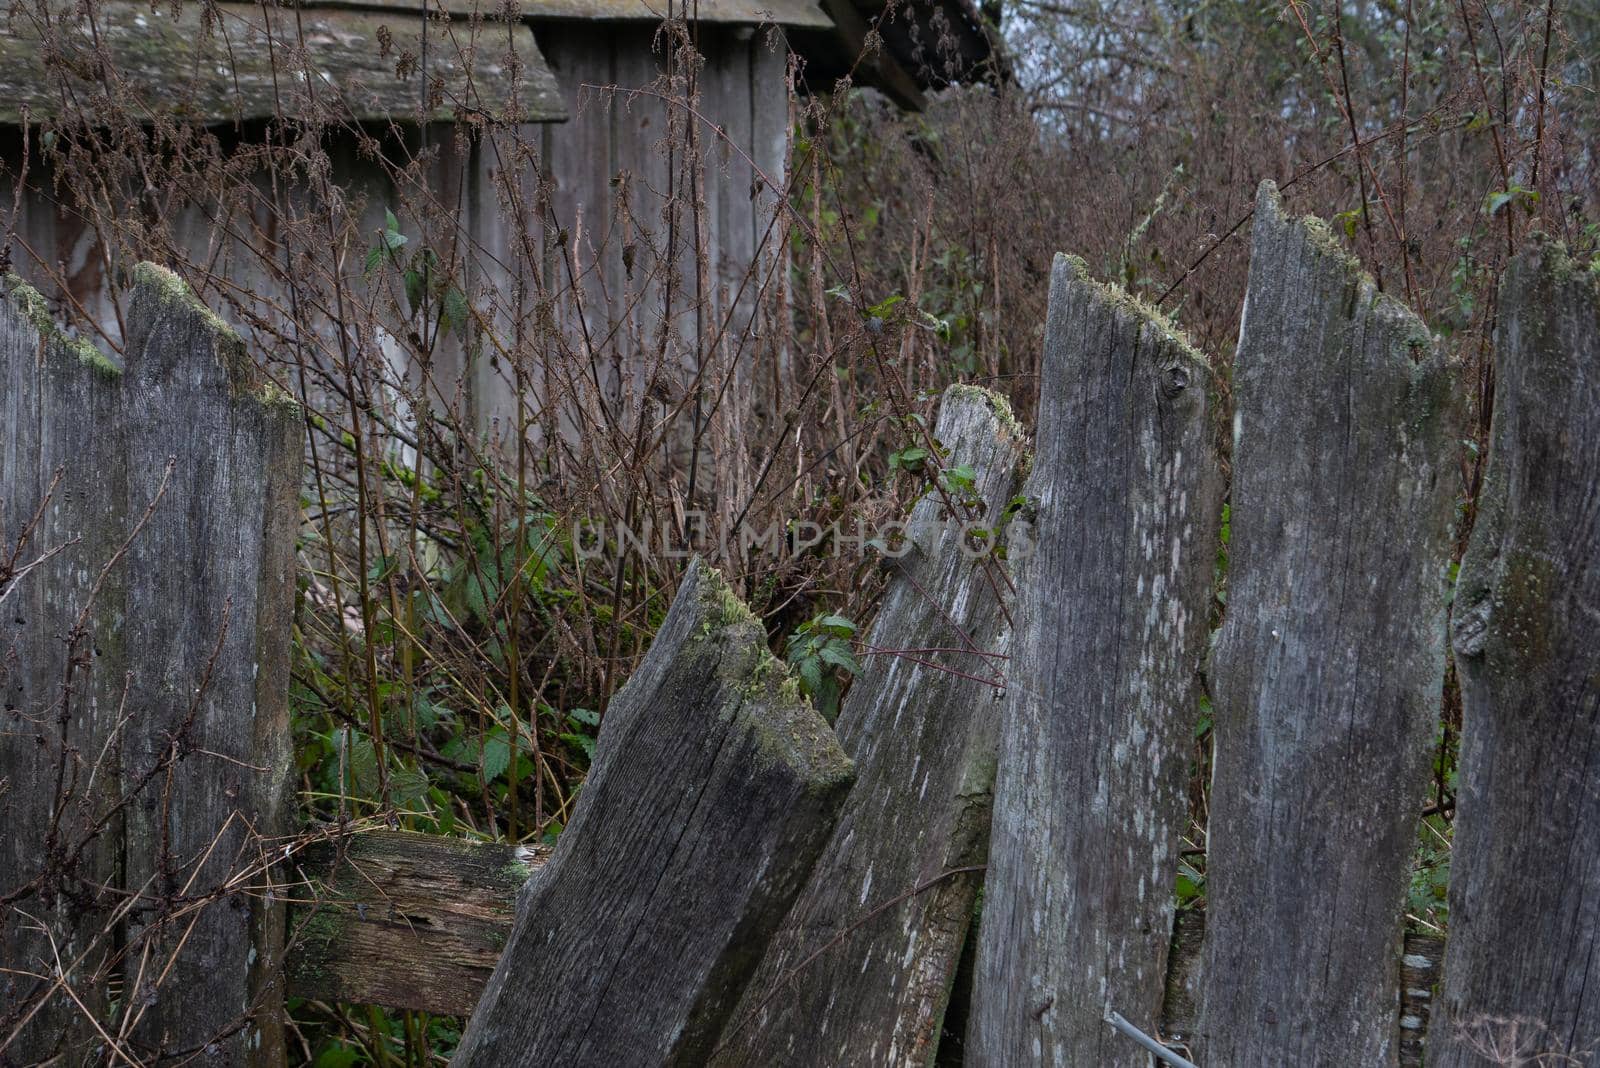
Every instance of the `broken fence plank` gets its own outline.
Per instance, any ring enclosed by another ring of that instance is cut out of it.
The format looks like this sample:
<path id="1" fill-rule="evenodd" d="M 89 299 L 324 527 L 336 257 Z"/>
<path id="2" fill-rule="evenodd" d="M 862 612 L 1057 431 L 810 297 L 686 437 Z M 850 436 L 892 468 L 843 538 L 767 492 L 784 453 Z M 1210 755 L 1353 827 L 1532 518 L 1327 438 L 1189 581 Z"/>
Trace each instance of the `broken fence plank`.
<path id="1" fill-rule="evenodd" d="M 981 502 L 968 516 L 948 515 L 944 497 L 932 491 L 917 504 L 908 524 L 913 548 L 900 559 L 867 644 L 871 656 L 848 694 L 837 725 L 841 743 L 857 765 L 857 778 L 832 839 L 753 978 L 714 1059 L 715 1065 L 926 1065 L 932 1060 L 982 874 L 987 845 L 1003 661 L 996 658 L 1005 624 L 1000 597 L 1009 595 L 1005 564 L 991 552 L 963 548 L 961 522 L 998 532 L 1013 495 L 1024 454 L 1022 435 L 1004 398 L 973 387 L 951 387 L 942 403 L 935 435 L 950 451 L 944 465 L 971 469 L 973 484 L 953 491 Z"/>
<path id="2" fill-rule="evenodd" d="M 1215 724 L 1215 765 L 1209 825 L 1204 999 L 1194 1047 L 1201 1064 L 1379 1065 L 1394 1063 L 1402 910 L 1445 670 L 1444 639 L 1459 433 L 1454 375 L 1441 349 L 1413 313 L 1378 290 L 1318 220 L 1287 218 L 1271 182 L 1257 196 L 1247 299 L 1234 376 L 1235 414 L 1228 607 L 1208 665 Z"/>
<path id="3" fill-rule="evenodd" d="M 1024 494 L 1036 510 L 1036 551 L 1018 567 L 1018 594 L 994 804 L 994 825 L 980 931 L 969 1050 L 981 1064 L 1144 1065 L 1148 1054 L 1105 1024 L 1112 1010 L 1146 1033 L 1158 1027 L 1174 901 L 1172 892 L 1199 692 L 1197 671 L 1208 631 L 1221 493 L 1209 404 L 1212 377 L 1204 360 L 1166 321 L 1117 289 L 1090 281 L 1081 262 L 1062 255 L 1054 265 L 1042 373 L 1036 456 Z"/>
<path id="4" fill-rule="evenodd" d="M 452 1062 L 458 1066 L 545 1063 L 572 1065 L 701 1065 L 831 832 L 854 773 L 832 730 L 799 694 L 786 669 L 767 649 L 765 631 L 714 570 L 695 560 L 642 664 L 617 696 L 603 722 L 595 760 L 574 817 L 549 860 L 520 893 L 513 933 Z"/>
<path id="5" fill-rule="evenodd" d="M 1496 341 L 1496 383 L 1488 473 L 1456 593 L 1453 638 L 1464 706 L 1450 894 L 1450 943 L 1440 1004 L 1429 1040 L 1429 1065 L 1453 1067 L 1494 1063 L 1583 1063 L 1600 1050 L 1600 986 L 1591 975 L 1600 946 L 1600 785 L 1594 755 L 1600 745 L 1600 503 L 1594 487 L 1600 464 L 1600 274 L 1545 243 L 1513 263 L 1504 281 Z"/>
<path id="6" fill-rule="evenodd" d="M 291 995 L 463 1016 L 472 1012 L 505 946 L 512 927 L 516 895 L 546 851 L 401 831 L 376 831 L 317 842 L 295 858 L 308 889 L 295 891 L 296 900 L 313 899 L 317 904 L 293 909 L 290 918 L 290 945 L 286 967 Z"/>

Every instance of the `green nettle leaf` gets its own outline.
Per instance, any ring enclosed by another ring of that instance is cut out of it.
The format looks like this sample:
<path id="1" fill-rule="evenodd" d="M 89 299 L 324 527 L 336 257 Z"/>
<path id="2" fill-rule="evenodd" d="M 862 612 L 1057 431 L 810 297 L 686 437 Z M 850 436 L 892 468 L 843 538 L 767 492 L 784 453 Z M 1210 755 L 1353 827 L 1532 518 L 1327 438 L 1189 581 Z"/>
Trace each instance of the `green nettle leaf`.
<path id="1" fill-rule="evenodd" d="M 801 684 L 807 693 L 816 694 L 822 687 L 821 659 L 814 657 L 805 657 L 797 663 Z"/>
<path id="2" fill-rule="evenodd" d="M 592 763 L 594 757 L 595 740 L 592 736 L 572 733 L 562 733 L 557 736 L 560 740 L 582 752 Z"/>
<path id="3" fill-rule="evenodd" d="M 502 776 L 509 766 L 510 758 L 510 743 L 503 735 L 492 734 L 484 741 L 482 755 L 482 771 L 486 781 L 492 781 Z"/>
<path id="4" fill-rule="evenodd" d="M 584 708 L 575 708 L 568 711 L 568 718 L 579 724 L 598 727 L 600 720 L 598 712 Z"/>
<path id="5" fill-rule="evenodd" d="M 867 313 L 869 317 L 883 318 L 898 304 L 905 299 L 900 295 L 895 294 L 872 306 Z"/>
<path id="6" fill-rule="evenodd" d="M 430 786 L 426 773 L 419 769 L 402 768 L 393 772 L 390 776 L 391 791 L 395 799 L 402 803 L 420 801 L 428 795 Z"/>
<path id="7" fill-rule="evenodd" d="M 853 622 L 839 615 L 826 615 L 815 621 L 819 627 L 832 631 L 836 631 L 847 637 L 854 634 L 857 628 Z"/>
<path id="8" fill-rule="evenodd" d="M 415 269 L 411 269 L 404 272 L 402 279 L 409 308 L 414 313 L 421 306 L 424 288 L 423 273 Z"/>
<path id="9" fill-rule="evenodd" d="M 846 646 L 839 642 L 830 642 L 820 650 L 819 657 L 822 661 L 849 672 L 853 675 L 860 674 L 861 668 Z"/>
<path id="10" fill-rule="evenodd" d="M 442 327 L 447 330 L 465 331 L 470 318 L 470 308 L 465 294 L 459 287 L 451 286 L 445 292 L 442 305 Z"/>
<path id="11" fill-rule="evenodd" d="M 375 751 L 371 740 L 363 735 L 359 735 L 351 742 L 347 756 L 350 779 L 355 790 L 360 794 L 369 796 L 376 793 L 378 786 L 378 769 Z"/>

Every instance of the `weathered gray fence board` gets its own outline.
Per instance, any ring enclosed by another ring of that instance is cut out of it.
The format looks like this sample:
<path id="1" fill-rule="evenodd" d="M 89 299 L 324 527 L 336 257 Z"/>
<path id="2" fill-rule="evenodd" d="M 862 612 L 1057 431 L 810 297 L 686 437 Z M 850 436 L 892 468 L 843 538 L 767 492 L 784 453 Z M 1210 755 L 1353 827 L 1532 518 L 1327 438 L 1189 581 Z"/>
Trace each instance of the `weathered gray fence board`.
<path id="1" fill-rule="evenodd" d="M 1173 904 L 1172 887 L 1198 696 L 1197 672 L 1207 633 L 1221 493 L 1209 410 L 1210 372 L 1203 359 L 1170 326 L 1117 290 L 1090 281 L 1081 262 L 1062 255 L 1054 264 L 1041 384 L 1036 458 L 1025 492 L 1036 511 L 1037 549 L 1020 567 L 989 867 L 985 887 L 969 1048 L 979 1064 L 1144 1065 L 1147 1055 L 1104 1023 L 1112 1009 L 1148 1031 L 1158 1025 Z"/>
<path id="2" fill-rule="evenodd" d="M 1489 470 L 1454 603 L 1453 642 L 1462 689 L 1464 717 L 1451 888 L 1451 929 L 1440 1012 L 1429 1036 L 1429 1064 L 1452 1066 L 1513 1062 L 1488 1056 L 1493 1051 L 1585 1060 L 1600 1050 L 1600 986 L 1591 975 L 1600 946 L 1600 775 L 1595 764 L 1600 732 L 1600 498 L 1595 479 L 1600 466 L 1600 277 L 1572 262 L 1558 246 L 1543 246 L 1512 264 L 1502 293 L 1496 351 L 1496 386 Z"/>
<path id="3" fill-rule="evenodd" d="M 642 663 L 610 706 L 577 811 L 550 860 L 521 893 L 512 937 L 456 1053 L 455 1064 L 703 1065 L 746 982 L 833 829 L 854 772 L 827 723 L 801 698 L 783 666 L 767 650 L 764 630 L 713 570 L 695 562 Z"/>
<path id="4" fill-rule="evenodd" d="M 1207 876 L 1208 926 L 1197 1051 L 1203 1064 L 1384 1065 L 1397 1057 L 1394 1019 L 1403 900 L 1443 678 L 1445 615 L 1459 435 L 1451 370 L 1421 322 L 1394 300 L 1382 296 L 1317 221 L 1285 217 L 1275 187 L 1265 182 L 1257 198 L 1248 294 L 1236 363 L 1229 606 L 1209 664 L 1216 728 Z"/>
<path id="5" fill-rule="evenodd" d="M 1002 561 L 963 552 L 959 516 L 947 524 L 943 498 L 931 492 L 917 504 L 909 522 L 916 548 L 900 560 L 867 645 L 874 654 L 849 694 L 837 724 L 841 743 L 857 765 L 857 778 L 834 836 L 750 984 L 721 1047 L 718 1065 L 925 1065 L 931 1061 L 982 875 L 971 871 L 935 882 L 946 871 L 982 864 L 986 855 L 1000 690 L 1003 662 L 981 654 L 997 652 L 1005 625 L 1000 596 L 1009 592 Z M 1024 448 L 1006 401 L 982 390 L 956 386 L 945 394 L 935 434 L 951 451 L 944 464 L 970 466 L 981 508 L 973 513 L 973 526 L 995 527 L 1014 493 Z"/>
<path id="6" fill-rule="evenodd" d="M 104 1009 L 103 967 L 116 942 L 102 934 L 114 902 L 92 888 L 115 882 L 120 850 L 120 821 L 94 832 L 115 797 L 114 766 L 102 761 L 117 718 L 124 660 L 113 625 L 123 571 L 105 569 L 125 536 L 120 450 L 114 419 L 122 373 L 91 347 L 58 334 L 38 296 L 12 275 L 0 285 L 0 527 L 0 829 L 0 1055 L 28 1064 L 59 1052 L 71 1060 L 84 1059 L 95 1037 L 72 995 L 96 1012 Z M 60 992 L 39 1006 L 57 957 L 68 966 L 71 994 Z M 33 1012 L 32 1021 L 18 1033 L 23 1015 Z"/>
<path id="7" fill-rule="evenodd" d="M 121 639 L 131 658 L 128 701 L 140 718 L 122 744 L 125 782 L 153 773 L 159 777 L 127 810 L 126 880 L 166 902 L 130 926 L 126 969 L 141 991 L 172 961 L 166 982 L 176 994 L 154 997 L 137 1032 L 145 1046 L 168 1053 L 211 1047 L 234 1062 L 281 1060 L 283 912 L 267 898 L 271 839 L 287 830 L 291 761 L 287 700 L 303 422 L 297 405 L 262 379 L 235 333 L 193 299 L 177 276 L 147 263 L 136 268 L 127 350 L 125 427 L 130 508 L 163 495 L 130 550 L 128 590 Z"/>
<path id="8" fill-rule="evenodd" d="M 236 335 L 202 308 L 174 276 L 149 264 L 136 267 L 125 371 L 87 347 L 52 338 L 37 303 L 19 319 L 16 288 L 6 311 L 7 434 L 0 486 L 10 544 L 44 496 L 53 469 L 64 472 L 34 538 L 34 549 L 68 548 L 36 571 L 13 577 L 6 593 L 29 607 L 8 623 L 7 733 L 20 744 L 5 746 L 8 850 L 17 858 L 0 893 L 62 903 L 52 933 L 71 962 L 96 932 L 119 953 L 124 993 L 115 1036 L 94 1033 L 95 1044 L 125 1046 L 121 1060 L 203 1053 L 235 1063 L 270 1064 L 282 1061 L 281 911 L 264 898 L 270 839 L 285 829 L 290 760 L 287 715 L 288 652 L 302 424 L 298 407 L 262 383 Z M 77 974 L 90 993 L 77 1013 L 57 1002 L 38 1021 L 72 1018 L 61 1034 L 71 1045 L 105 1009 L 96 952 Z M 7 1053 L 25 1061 L 49 1048 L 24 1038 Z M 8 958 L 21 914 L 4 915 Z M 32 972 L 38 941 L 15 948 Z M 43 754 L 49 766 L 9 768 Z M 81 640 L 74 624 L 87 611 Z"/>

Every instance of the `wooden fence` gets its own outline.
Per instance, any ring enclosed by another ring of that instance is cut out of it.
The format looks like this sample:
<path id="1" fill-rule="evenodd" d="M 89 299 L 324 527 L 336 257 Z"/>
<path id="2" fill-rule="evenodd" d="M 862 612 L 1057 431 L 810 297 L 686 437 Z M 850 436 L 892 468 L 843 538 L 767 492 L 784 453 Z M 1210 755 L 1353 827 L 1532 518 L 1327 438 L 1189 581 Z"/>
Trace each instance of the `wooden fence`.
<path id="1" fill-rule="evenodd" d="M 1461 384 L 1423 323 L 1377 290 L 1317 221 L 1288 218 L 1269 183 L 1258 196 L 1247 306 L 1231 386 L 1232 426 L 1219 425 L 1218 383 L 1174 327 L 1064 256 L 1056 263 L 1033 456 L 1002 399 L 966 386 L 946 392 L 936 433 L 972 484 L 935 481 L 918 505 L 867 648 L 874 652 L 832 726 L 802 701 L 759 624 L 708 566 L 692 563 L 651 651 L 612 705 L 575 818 L 553 850 L 287 826 L 287 671 L 301 415 L 257 378 L 237 339 L 157 268 L 138 270 L 127 368 L 59 335 L 14 279 L 0 302 L 0 827 L 0 1059 L 279 1065 L 286 994 L 471 1015 L 456 1064 L 1147 1065 L 1146 1035 L 1172 1064 L 1518 1064 L 1600 1048 L 1600 984 L 1586 984 L 1600 918 L 1600 783 L 1591 761 L 1600 709 L 1600 277 L 1544 244 L 1514 265 L 1502 295 L 1489 474 L 1458 582 L 1450 568 L 1460 497 Z M 1403 907 L 1450 639 L 1465 703 L 1448 948 L 1404 929 Z M 1175 915 L 1172 888 L 1201 696 L 1208 689 L 1216 722 L 1204 910 Z M 1004 561 L 972 539 L 1003 524 Z M 1231 535 L 1219 568 L 1219 515 L 1227 495 Z"/>

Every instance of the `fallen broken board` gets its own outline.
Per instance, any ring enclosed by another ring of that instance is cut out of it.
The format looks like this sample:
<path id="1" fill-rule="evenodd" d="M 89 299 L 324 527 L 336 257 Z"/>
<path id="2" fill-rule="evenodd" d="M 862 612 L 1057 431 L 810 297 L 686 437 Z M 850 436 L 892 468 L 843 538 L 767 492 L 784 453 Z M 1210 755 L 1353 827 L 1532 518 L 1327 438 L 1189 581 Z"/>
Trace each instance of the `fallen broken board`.
<path id="1" fill-rule="evenodd" d="M 546 853 L 519 847 L 399 831 L 350 834 L 315 843 L 295 856 L 304 889 L 295 899 L 313 898 L 318 904 L 298 907 L 291 916 L 287 970 L 292 995 L 320 1000 L 365 1003 L 451 1015 L 470 1014 L 507 941 L 514 915 L 516 894 Z"/>

